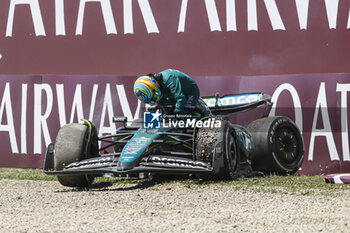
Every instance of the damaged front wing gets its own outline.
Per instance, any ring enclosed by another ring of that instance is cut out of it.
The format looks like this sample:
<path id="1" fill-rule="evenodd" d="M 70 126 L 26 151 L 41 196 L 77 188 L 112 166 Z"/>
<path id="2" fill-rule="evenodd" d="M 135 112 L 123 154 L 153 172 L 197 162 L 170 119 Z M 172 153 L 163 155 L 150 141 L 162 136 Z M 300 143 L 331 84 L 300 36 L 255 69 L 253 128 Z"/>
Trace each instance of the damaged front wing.
<path id="1" fill-rule="evenodd" d="M 194 160 L 180 157 L 159 155 L 150 155 L 141 159 L 138 165 L 130 169 L 124 169 L 118 166 L 119 157 L 114 154 L 101 156 L 83 160 L 78 162 L 74 162 L 65 166 L 63 170 L 54 170 L 54 155 L 53 144 L 50 144 L 47 150 L 43 169 L 46 174 L 51 175 L 60 175 L 58 176 L 71 175 L 95 174 L 112 173 L 115 175 L 121 175 L 143 173 L 163 173 L 184 174 L 188 174 L 209 173 L 213 172 L 212 166 L 204 162 Z"/>

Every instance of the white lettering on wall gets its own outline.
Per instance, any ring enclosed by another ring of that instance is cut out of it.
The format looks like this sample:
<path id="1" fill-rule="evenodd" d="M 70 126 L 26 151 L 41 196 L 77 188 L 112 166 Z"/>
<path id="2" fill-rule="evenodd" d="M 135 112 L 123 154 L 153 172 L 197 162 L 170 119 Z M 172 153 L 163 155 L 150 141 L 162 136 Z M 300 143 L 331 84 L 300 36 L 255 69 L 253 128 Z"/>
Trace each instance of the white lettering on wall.
<path id="1" fill-rule="evenodd" d="M 133 24 L 133 17 L 132 4 L 132 0 L 123 0 L 123 6 L 124 24 L 124 34 L 132 34 L 134 33 Z"/>
<path id="2" fill-rule="evenodd" d="M 256 0 L 248 0 L 247 3 L 247 7 L 248 27 L 248 31 L 256 31 L 258 30 L 258 26 L 257 11 Z"/>
<path id="3" fill-rule="evenodd" d="M 221 31 L 221 27 L 220 23 L 216 6 L 215 0 L 205 0 L 205 3 L 208 16 L 210 26 L 210 30 L 213 31 Z"/>
<path id="4" fill-rule="evenodd" d="M 30 9 L 36 37 L 37 36 L 46 36 L 44 25 L 39 3 L 39 0 L 10 0 L 10 4 L 6 30 L 6 37 L 12 37 L 13 25 L 16 6 L 21 5 L 28 5 Z M 107 34 L 117 34 L 117 30 L 112 7 L 110 0 L 79 0 L 79 8 L 77 14 L 77 23 L 75 33 L 77 35 L 82 35 L 85 13 L 85 8 L 87 3 L 96 2 L 100 4 Z M 160 33 L 150 4 L 149 0 L 137 0 L 137 3 L 139 7 L 148 33 Z M 281 17 L 276 0 L 264 0 L 264 4 L 273 30 L 286 30 L 285 26 Z M 216 3 L 216 0 L 206 0 L 202 1 L 205 5 L 209 24 L 210 31 L 222 31 L 220 20 Z M 65 21 L 64 0 L 55 0 L 55 25 L 56 36 L 66 36 Z M 130 0 L 123 0 L 123 4 L 124 34 L 134 34 L 133 9 L 133 5 L 136 1 Z M 295 0 L 296 12 L 298 19 L 300 30 L 306 30 L 308 24 L 309 0 Z M 330 29 L 336 29 L 339 9 L 339 0 L 324 0 L 328 23 Z M 226 0 L 226 31 L 237 31 L 236 6 L 236 0 Z M 247 0 L 247 25 L 248 31 L 258 31 L 257 0 Z M 188 0 L 182 0 L 179 17 L 177 32 L 185 32 L 185 28 L 187 12 Z M 350 12 L 349 10 L 347 29 L 350 29 Z M 93 15 L 88 17 L 95 17 Z"/>
<path id="5" fill-rule="evenodd" d="M 336 29 L 336 27 L 338 11 L 339 0 L 325 0 L 327 16 L 328 18 L 329 28 L 332 29 Z"/>
<path id="6" fill-rule="evenodd" d="M 308 12 L 309 4 L 309 0 L 295 0 L 296 4 L 297 12 L 300 28 L 301 30 L 303 29 L 307 29 Z"/>
<path id="7" fill-rule="evenodd" d="M 8 132 L 12 151 L 13 154 L 19 153 L 16 137 L 14 125 L 13 115 L 11 99 L 10 90 L 10 83 L 6 83 L 4 93 L 3 91 L 3 96 L 0 107 L 0 132 L 4 131 Z M 3 115 L 6 110 L 6 114 L 7 124 L 2 124 L 3 119 Z"/>
<path id="8" fill-rule="evenodd" d="M 303 129 L 303 120 L 302 113 L 301 102 L 298 94 L 296 90 L 292 85 L 288 83 L 283 83 L 285 84 L 280 85 L 275 91 L 272 96 L 271 101 L 273 104 L 269 116 L 275 116 L 277 101 L 281 93 L 285 90 L 289 92 L 291 94 L 295 111 L 295 122 L 296 124 L 299 128 L 302 133 Z"/>
<path id="9" fill-rule="evenodd" d="M 80 121 L 85 118 L 83 112 L 83 107 L 82 90 L 82 86 L 81 84 L 77 84 L 74 95 L 71 108 L 71 111 L 69 123 L 75 123 L 74 118 L 76 113 L 78 122 L 82 122 Z M 64 88 L 63 84 L 56 84 L 57 101 L 58 105 L 58 112 L 59 116 L 60 124 L 61 127 L 66 124 L 67 124 L 66 115 L 65 97 Z M 90 106 L 89 120 L 92 121 L 93 119 L 94 111 L 96 100 L 98 86 L 96 83 L 93 87 L 93 89 Z"/>
<path id="10" fill-rule="evenodd" d="M 94 111 L 96 102 L 96 98 L 98 89 L 98 85 L 96 83 L 93 87 L 93 90 L 91 100 L 90 108 L 89 119 L 88 117 L 89 121 L 93 121 Z"/>
<path id="11" fill-rule="evenodd" d="M 76 31 L 76 35 L 82 35 L 83 25 L 84 18 L 85 6 L 87 2 L 99 2 L 101 6 L 103 16 L 106 30 L 107 34 L 117 34 L 117 30 L 115 24 L 113 13 L 111 7 L 110 0 L 80 0 L 78 15 Z"/>
<path id="12" fill-rule="evenodd" d="M 182 0 L 181 8 L 180 13 L 178 29 L 178 32 L 184 32 L 185 30 L 185 26 L 186 16 L 187 10 L 188 0 Z"/>
<path id="13" fill-rule="evenodd" d="M 64 0 L 55 0 L 55 15 L 56 31 L 56 35 L 66 35 L 65 28 L 64 8 Z"/>
<path id="14" fill-rule="evenodd" d="M 148 33 L 159 33 L 159 31 L 151 8 L 148 0 L 138 0 L 138 2 Z M 133 22 L 132 0 L 124 0 L 123 3 L 124 23 L 124 34 L 132 34 L 134 33 Z"/>
<path id="15" fill-rule="evenodd" d="M 82 97 L 82 93 L 81 84 L 77 84 L 73 100 L 71 111 L 70 120 L 69 122 L 72 123 L 74 122 L 74 118 L 76 112 L 77 113 L 77 117 L 78 121 L 84 119 L 83 108 Z"/>
<path id="16" fill-rule="evenodd" d="M 347 94 L 350 90 L 350 84 L 343 84 L 337 83 L 336 91 L 341 93 L 341 130 L 342 140 L 343 160 L 346 161 L 350 161 L 349 145 L 348 128 L 348 117 L 347 98 Z"/>
<path id="17" fill-rule="evenodd" d="M 154 17 L 148 0 L 138 0 L 138 1 L 141 11 L 148 33 L 159 33 L 159 31 Z"/>
<path id="18" fill-rule="evenodd" d="M 226 20 L 227 26 L 226 30 L 229 31 L 237 31 L 236 17 L 236 13 L 235 0 L 226 0 Z"/>
<path id="19" fill-rule="evenodd" d="M 62 84 L 56 84 L 56 90 L 57 100 L 58 112 L 60 124 L 60 127 L 64 126 L 66 123 L 66 115 L 65 106 L 64 89 L 64 85 Z"/>
<path id="20" fill-rule="evenodd" d="M 115 124 L 113 123 L 112 119 L 114 115 L 112 100 L 110 85 L 111 84 L 106 84 L 105 95 L 103 106 L 101 114 L 100 126 L 99 131 L 99 136 L 103 135 L 104 134 L 113 134 L 116 130 Z M 109 126 L 105 126 L 106 111 L 107 111 L 107 115 Z"/>
<path id="21" fill-rule="evenodd" d="M 212 31 L 222 31 L 220 23 L 216 6 L 215 0 L 205 0 L 205 4 L 209 22 L 211 32 Z M 180 15 L 178 28 L 178 32 L 184 32 L 185 30 L 185 26 L 187 10 L 188 0 L 182 0 Z"/>
<path id="22" fill-rule="evenodd" d="M 46 36 L 42 18 L 39 4 L 38 0 L 11 0 L 9 10 L 6 32 L 6 37 L 11 37 L 12 35 L 13 23 L 14 19 L 15 7 L 18 5 L 29 5 L 31 11 L 32 19 L 36 36 Z"/>
<path id="23" fill-rule="evenodd" d="M 135 109 L 131 109 L 129 103 L 126 91 L 124 85 L 113 85 L 112 92 L 110 84 L 106 84 L 105 90 L 102 90 L 98 98 L 98 91 L 99 85 L 94 84 L 92 91 L 91 100 L 83 98 L 84 85 L 80 84 L 76 85 L 74 93 L 64 93 L 64 84 L 56 84 L 57 104 L 58 116 L 52 116 L 54 100 L 53 93 L 50 84 L 34 84 L 34 95 L 33 122 L 28 122 L 27 110 L 32 111 L 27 104 L 32 102 L 27 98 L 30 97 L 28 84 L 24 83 L 21 86 L 21 97 L 12 103 L 10 83 L 6 83 L 5 87 L 0 98 L 0 134 L 9 136 L 10 145 L 13 154 L 20 153 L 22 154 L 33 153 L 27 149 L 27 143 L 34 143 L 34 155 L 43 153 L 42 146 L 43 142 L 47 146 L 51 141 L 51 137 L 48 126 L 52 124 L 58 124 L 58 120 L 61 127 L 65 124 L 69 115 L 69 123 L 79 120 L 84 117 L 83 107 L 90 109 L 89 118 L 91 121 L 95 118 L 101 135 L 114 133 L 116 129 L 115 124 L 111 121 L 114 114 L 114 108 L 120 104 L 122 114 L 128 118 L 128 122 L 139 118 L 141 109 L 141 103 L 139 100 Z M 321 142 L 317 137 L 325 137 L 331 160 L 340 160 L 338 152 L 335 143 L 335 139 L 332 131 L 331 120 L 340 120 L 342 142 L 343 161 L 350 161 L 348 127 L 348 95 L 350 91 L 350 83 L 337 83 L 336 91 L 340 94 L 341 115 L 339 115 L 339 119 L 330 119 L 327 100 L 325 83 L 320 83 L 313 119 L 312 129 L 310 139 L 308 159 L 317 161 L 318 159 L 314 159 L 314 148 L 319 146 Z M 286 91 L 291 95 L 295 112 L 295 121 L 299 128 L 303 131 L 303 115 L 300 99 L 296 89 L 290 83 L 284 83 L 277 87 L 271 98 L 273 103 L 270 116 L 274 116 L 278 105 L 278 101 L 281 96 L 282 92 Z M 27 137 L 32 132 L 27 132 L 28 125 L 33 125 L 34 129 L 34 137 Z M 21 105 L 13 111 L 13 107 L 21 100 Z M 101 107 L 103 111 L 96 111 L 94 114 L 95 106 Z M 18 121 L 14 121 L 14 115 L 20 115 Z M 322 129 L 316 128 L 319 122 L 323 125 Z M 68 95 L 71 102 L 66 105 Z M 20 151 L 17 143 L 20 138 Z M 66 114 L 67 109 L 71 110 L 70 114 Z M 16 133 L 22 137 L 16 139 Z M 17 122 L 20 126 L 14 127 Z M 16 109 L 21 112 L 16 114 Z M 117 94 L 117 98 L 111 98 Z M 239 98 L 236 103 L 240 102 Z M 112 94 L 116 89 L 116 93 Z M 54 119 L 58 119 L 56 123 Z"/>
<path id="24" fill-rule="evenodd" d="M 127 97 L 125 92 L 124 85 L 116 85 L 117 90 L 120 102 L 122 109 L 123 115 L 127 117 L 128 121 L 128 125 L 130 125 L 132 121 L 139 118 L 140 109 L 141 105 L 141 101 L 138 101 L 138 104 L 133 118 L 130 107 L 128 103 Z"/>
<path id="25" fill-rule="evenodd" d="M 267 11 L 273 28 L 273 30 L 285 30 L 285 27 L 282 20 L 278 9 L 276 4 L 275 0 L 264 0 Z"/>
<path id="26" fill-rule="evenodd" d="M 309 153 L 308 158 L 309 160 L 313 160 L 314 150 L 315 138 L 318 137 L 326 137 L 329 152 L 331 160 L 340 160 L 339 157 L 338 153 L 336 148 L 331 126 L 328 112 L 327 108 L 327 100 L 326 95 L 325 84 L 323 81 L 320 85 L 320 86 L 316 103 L 314 116 L 311 135 L 310 143 L 309 148 Z M 324 128 L 322 129 L 316 129 L 318 116 L 320 108 L 321 108 L 321 114 Z"/>
<path id="27" fill-rule="evenodd" d="M 42 136 L 41 132 L 43 132 L 44 139 L 47 147 L 51 142 L 51 140 L 49 132 L 47 123 L 47 119 L 49 116 L 52 110 L 53 102 L 53 95 L 52 90 L 49 84 L 34 84 L 34 154 L 41 154 L 42 150 L 41 151 L 42 144 L 41 142 Z M 45 109 L 43 116 L 42 113 L 42 108 L 43 106 L 42 95 L 44 92 L 46 95 L 46 111 Z"/>
<path id="28" fill-rule="evenodd" d="M 275 0 L 264 0 L 265 5 L 268 13 L 271 24 L 272 24 L 273 30 L 285 30 L 285 27 L 282 20 L 278 9 Z M 248 31 L 252 31 L 253 30 L 258 31 L 258 26 L 257 9 L 256 0 L 248 0 L 247 4 L 248 4 L 247 8 L 248 24 Z"/>
<path id="29" fill-rule="evenodd" d="M 22 84 L 22 97 L 21 116 L 21 153 L 23 154 L 27 154 L 27 134 L 26 130 L 27 126 L 27 120 L 26 116 L 27 110 L 27 100 L 28 84 Z"/>

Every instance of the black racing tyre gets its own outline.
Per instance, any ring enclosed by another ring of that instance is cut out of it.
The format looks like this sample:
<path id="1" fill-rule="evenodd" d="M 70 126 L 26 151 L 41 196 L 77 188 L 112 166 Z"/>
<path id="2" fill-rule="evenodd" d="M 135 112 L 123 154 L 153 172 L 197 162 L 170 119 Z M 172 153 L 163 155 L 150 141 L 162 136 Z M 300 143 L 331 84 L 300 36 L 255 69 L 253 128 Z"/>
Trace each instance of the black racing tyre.
<path id="1" fill-rule="evenodd" d="M 57 136 L 55 145 L 54 162 L 54 170 L 61 170 L 67 165 L 73 162 L 79 161 L 83 159 L 98 156 L 98 143 L 95 137 L 92 138 L 87 125 L 81 124 L 67 124 L 62 127 L 59 131 Z M 58 180 L 62 185 L 70 187 L 87 187 L 91 185 L 95 177 L 88 175 L 66 175 L 64 176 L 58 176 Z M 88 146 L 87 144 L 89 141 L 89 134 L 90 136 L 90 142 Z"/>
<path id="2" fill-rule="evenodd" d="M 202 178 L 208 179 L 233 180 L 238 178 L 239 172 L 240 163 L 239 152 L 235 131 L 233 127 L 228 121 L 222 119 L 222 123 L 220 128 L 201 128 L 197 129 L 195 145 L 195 150 L 196 160 L 205 162 L 213 167 L 213 173 L 209 176 L 199 176 Z"/>
<path id="3" fill-rule="evenodd" d="M 294 174 L 300 167 L 304 158 L 304 143 L 300 131 L 293 121 L 286 117 L 277 116 L 275 117 L 270 117 L 259 119 L 250 123 L 246 129 L 251 133 L 252 139 L 252 149 L 251 154 L 252 168 L 255 170 L 260 171 L 266 174 L 274 174 L 283 175 Z"/>

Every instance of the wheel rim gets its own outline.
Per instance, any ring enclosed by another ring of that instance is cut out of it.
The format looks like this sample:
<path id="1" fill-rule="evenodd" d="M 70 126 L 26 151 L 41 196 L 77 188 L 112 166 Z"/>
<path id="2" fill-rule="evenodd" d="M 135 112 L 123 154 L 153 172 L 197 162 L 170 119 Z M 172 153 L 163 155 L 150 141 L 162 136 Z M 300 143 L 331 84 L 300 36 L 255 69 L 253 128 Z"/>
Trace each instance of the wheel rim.
<path id="1" fill-rule="evenodd" d="M 299 154 L 298 138 L 296 137 L 298 136 L 295 132 L 295 131 L 287 127 L 282 127 L 279 131 L 275 136 L 275 152 L 278 158 L 282 161 L 287 164 L 290 164 L 297 160 L 298 160 Z"/>
<path id="2" fill-rule="evenodd" d="M 227 157 L 229 172 L 231 177 L 234 177 L 234 174 L 237 168 L 238 163 L 237 158 L 237 149 L 235 139 L 233 135 L 229 132 L 228 131 L 229 135 L 228 136 L 227 149 L 226 153 Z"/>

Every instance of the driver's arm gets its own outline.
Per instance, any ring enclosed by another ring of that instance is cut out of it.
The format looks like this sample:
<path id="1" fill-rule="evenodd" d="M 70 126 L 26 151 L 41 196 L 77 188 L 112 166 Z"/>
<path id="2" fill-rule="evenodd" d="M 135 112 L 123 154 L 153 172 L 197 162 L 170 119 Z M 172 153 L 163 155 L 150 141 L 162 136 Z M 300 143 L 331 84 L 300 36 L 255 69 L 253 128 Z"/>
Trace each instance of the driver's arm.
<path id="1" fill-rule="evenodd" d="M 176 101 L 174 113 L 181 113 L 185 112 L 186 108 L 186 99 L 183 93 L 183 89 L 179 80 L 179 78 L 173 76 L 171 79 L 170 77 L 168 81 L 166 84 L 167 88 L 169 89 L 171 94 L 175 100 Z"/>

